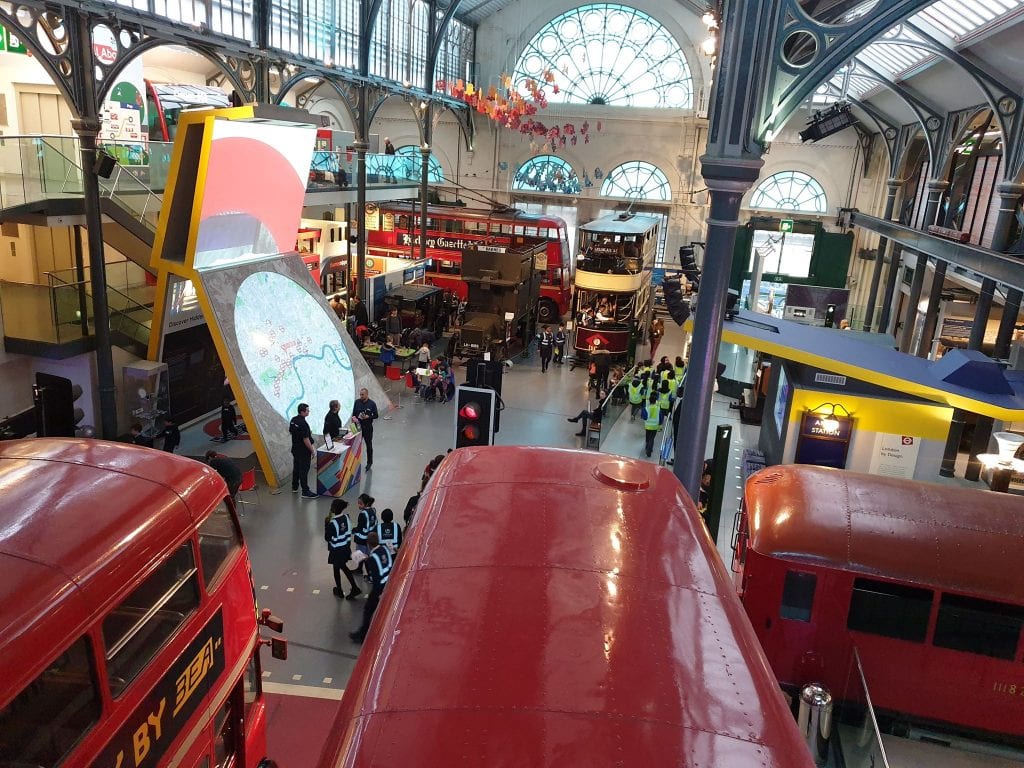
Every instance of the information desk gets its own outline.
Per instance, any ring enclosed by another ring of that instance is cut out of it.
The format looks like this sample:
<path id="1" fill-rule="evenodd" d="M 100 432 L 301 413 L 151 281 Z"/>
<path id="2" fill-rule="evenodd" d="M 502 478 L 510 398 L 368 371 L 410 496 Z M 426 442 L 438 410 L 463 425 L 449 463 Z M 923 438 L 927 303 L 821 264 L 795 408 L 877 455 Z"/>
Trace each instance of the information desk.
<path id="1" fill-rule="evenodd" d="M 316 456 L 317 493 L 321 495 L 340 497 L 349 490 L 357 486 L 361 475 L 361 462 L 363 450 L 362 437 L 358 432 L 339 440 L 330 451 L 324 447 L 318 448 Z"/>

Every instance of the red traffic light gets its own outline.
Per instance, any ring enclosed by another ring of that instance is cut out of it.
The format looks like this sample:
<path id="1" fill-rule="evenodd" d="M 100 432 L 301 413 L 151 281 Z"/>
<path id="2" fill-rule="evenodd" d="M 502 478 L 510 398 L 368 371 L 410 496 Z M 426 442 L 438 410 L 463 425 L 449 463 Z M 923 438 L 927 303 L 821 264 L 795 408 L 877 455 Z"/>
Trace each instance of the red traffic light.
<path id="1" fill-rule="evenodd" d="M 470 420 L 479 420 L 481 413 L 481 408 L 476 402 L 469 402 L 460 408 L 458 414 L 460 418 Z"/>

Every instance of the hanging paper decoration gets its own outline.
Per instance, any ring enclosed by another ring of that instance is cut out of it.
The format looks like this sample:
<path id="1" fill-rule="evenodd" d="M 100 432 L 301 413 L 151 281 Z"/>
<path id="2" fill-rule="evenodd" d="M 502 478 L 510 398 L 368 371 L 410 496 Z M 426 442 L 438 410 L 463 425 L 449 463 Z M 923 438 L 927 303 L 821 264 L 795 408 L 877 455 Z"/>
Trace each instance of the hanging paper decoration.
<path id="1" fill-rule="evenodd" d="M 500 87 L 491 84 L 485 88 L 460 79 L 453 81 L 438 79 L 436 89 L 464 102 L 472 109 L 504 127 L 531 137 L 530 144 L 531 151 L 535 152 L 539 149 L 548 153 L 560 146 L 575 145 L 581 135 L 585 144 L 590 142 L 590 124 L 586 120 L 577 128 L 572 122 L 561 125 L 548 126 L 532 117 L 548 106 L 546 87 L 550 87 L 553 93 L 560 93 L 554 71 L 547 69 L 541 74 L 540 81 L 528 78 L 523 84 L 529 95 L 525 97 L 513 88 L 512 76 L 503 72 L 499 78 Z M 600 131 L 602 126 L 598 121 L 595 130 Z"/>

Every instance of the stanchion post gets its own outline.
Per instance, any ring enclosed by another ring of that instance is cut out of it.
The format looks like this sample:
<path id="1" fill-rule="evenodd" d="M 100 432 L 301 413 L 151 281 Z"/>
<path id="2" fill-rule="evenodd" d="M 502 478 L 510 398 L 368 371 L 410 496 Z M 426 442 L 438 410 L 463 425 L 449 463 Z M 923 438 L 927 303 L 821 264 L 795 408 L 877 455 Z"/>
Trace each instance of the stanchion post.
<path id="1" fill-rule="evenodd" d="M 716 429 L 713 457 L 713 464 L 712 481 L 707 509 L 705 511 L 705 521 L 713 540 L 717 543 L 725 483 L 730 457 L 731 432 L 733 428 L 729 425 L 718 425 Z"/>

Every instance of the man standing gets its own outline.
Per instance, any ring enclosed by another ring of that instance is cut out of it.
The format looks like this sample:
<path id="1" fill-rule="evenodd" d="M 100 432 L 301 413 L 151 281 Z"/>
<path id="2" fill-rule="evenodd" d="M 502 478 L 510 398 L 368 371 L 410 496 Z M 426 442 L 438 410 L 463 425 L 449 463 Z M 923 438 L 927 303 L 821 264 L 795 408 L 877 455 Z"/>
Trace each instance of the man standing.
<path id="1" fill-rule="evenodd" d="M 371 589 L 367 600 L 364 606 L 362 625 L 356 631 L 349 633 L 349 637 L 355 642 L 359 643 L 363 642 L 371 624 L 373 616 L 377 608 L 383 591 L 387 583 L 393 564 L 393 559 L 387 548 L 380 544 L 376 531 L 368 534 L 368 545 L 370 549 L 370 554 L 366 561 L 371 585 Z"/>
<path id="2" fill-rule="evenodd" d="M 550 330 L 549 326 L 545 325 L 538 337 L 538 349 L 540 356 L 542 372 L 546 372 L 551 360 L 554 342 L 554 338 Z"/>
<path id="3" fill-rule="evenodd" d="M 367 455 L 366 468 L 368 472 L 372 467 L 373 461 L 373 421 L 377 419 L 379 415 L 376 403 L 369 398 L 367 388 L 361 388 L 358 399 L 354 403 L 352 415 L 359 425 Z"/>
<path id="4" fill-rule="evenodd" d="M 553 362 L 558 365 L 563 365 L 565 348 L 567 340 L 565 325 L 564 323 L 560 323 L 557 330 L 554 335 L 554 341 Z"/>
<path id="5" fill-rule="evenodd" d="M 221 475 L 227 485 L 230 497 L 234 500 L 242 481 L 242 473 L 238 466 L 229 458 L 218 454 L 212 450 L 208 450 L 205 454 L 207 464 Z"/>
<path id="6" fill-rule="evenodd" d="M 162 450 L 173 453 L 181 441 L 180 429 L 172 417 L 165 417 L 163 429 L 154 437 L 163 438 Z"/>
<path id="7" fill-rule="evenodd" d="M 221 424 L 222 442 L 226 442 L 231 439 L 237 437 L 238 431 L 236 426 L 237 416 L 235 409 L 230 399 L 224 397 L 221 412 Z"/>
<path id="8" fill-rule="evenodd" d="M 298 493 L 301 485 L 301 497 L 309 499 L 317 498 L 317 494 L 311 491 L 308 484 L 308 474 L 315 451 L 310 428 L 306 420 L 309 410 L 308 403 L 299 403 L 297 415 L 290 420 L 289 427 L 292 443 L 291 451 L 293 458 L 292 493 Z"/>
<path id="9" fill-rule="evenodd" d="M 336 442 L 341 434 L 340 403 L 337 399 L 329 402 L 329 410 L 324 419 L 323 434 L 328 435 Z"/>

